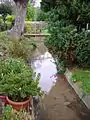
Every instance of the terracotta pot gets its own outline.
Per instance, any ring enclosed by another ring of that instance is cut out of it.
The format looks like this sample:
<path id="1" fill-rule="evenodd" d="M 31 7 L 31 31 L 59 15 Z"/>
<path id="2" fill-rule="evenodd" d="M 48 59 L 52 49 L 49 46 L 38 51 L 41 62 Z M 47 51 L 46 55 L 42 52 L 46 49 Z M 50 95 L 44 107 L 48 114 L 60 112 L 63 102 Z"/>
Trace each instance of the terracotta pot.
<path id="1" fill-rule="evenodd" d="M 25 110 L 28 106 L 30 102 L 31 98 L 32 99 L 31 95 L 29 99 L 23 102 L 15 102 L 11 100 L 6 96 L 6 97 L 7 104 L 11 105 L 13 108 L 14 109 L 18 110 L 16 111 L 21 111 L 19 110 L 24 109 Z"/>
<path id="2" fill-rule="evenodd" d="M 6 96 L 4 96 L 0 95 L 0 100 L 6 104 Z"/>

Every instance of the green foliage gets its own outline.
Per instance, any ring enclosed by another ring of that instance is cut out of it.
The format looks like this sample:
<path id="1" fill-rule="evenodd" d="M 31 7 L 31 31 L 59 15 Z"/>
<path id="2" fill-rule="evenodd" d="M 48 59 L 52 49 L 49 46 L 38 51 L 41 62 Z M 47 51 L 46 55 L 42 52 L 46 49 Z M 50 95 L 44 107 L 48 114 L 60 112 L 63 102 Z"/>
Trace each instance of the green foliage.
<path id="1" fill-rule="evenodd" d="M 84 91 L 85 92 L 89 94 L 90 94 L 90 71 L 89 70 L 77 69 L 73 72 L 72 79 L 72 80 L 78 82 L 79 83 L 81 87 Z"/>
<path id="2" fill-rule="evenodd" d="M 20 40 L 12 40 L 12 39 L 8 42 L 7 49 L 7 50 L 9 57 L 17 58 L 21 58 L 25 60 L 25 61 L 31 58 L 32 52 L 34 49 L 34 47 L 29 39 L 25 38 L 21 38 L 23 39 L 19 41 Z"/>
<path id="3" fill-rule="evenodd" d="M 73 37 L 75 33 L 73 30 L 74 30 L 74 27 L 72 26 L 64 27 L 60 27 L 62 26 L 62 22 L 58 22 L 60 23 L 53 24 L 53 27 L 52 28 L 50 27 L 49 31 L 51 35 L 50 35 L 45 44 L 46 44 L 50 51 L 54 56 L 55 57 L 58 59 L 61 59 L 59 60 L 66 62 L 64 63 L 72 62 L 72 57 L 71 59 L 73 49 L 75 49 L 72 47 L 75 47 L 73 43 L 74 42 Z"/>
<path id="4" fill-rule="evenodd" d="M 74 39 L 74 41 L 75 39 L 74 44 L 76 44 L 76 49 L 75 47 L 74 53 L 77 59 L 77 61 L 79 64 L 79 66 L 90 68 L 90 37 L 87 35 L 90 33 L 87 32 L 85 33 L 81 33 L 76 35 Z"/>
<path id="5" fill-rule="evenodd" d="M 5 31 L 11 29 L 13 21 L 15 20 L 15 16 L 11 15 L 6 15 L 8 16 L 4 19 L 6 19 L 4 24 L 2 17 L 0 17 L 0 32 Z"/>
<path id="6" fill-rule="evenodd" d="M 55 8 L 56 2 L 56 0 L 42 0 L 41 3 L 41 9 L 46 12 L 50 11 L 52 8 Z"/>
<path id="7" fill-rule="evenodd" d="M 39 9 L 37 13 L 37 21 L 46 21 L 48 18 L 48 13 L 46 13 Z"/>
<path id="8" fill-rule="evenodd" d="M 26 21 L 25 24 L 26 31 L 24 32 L 28 33 L 32 32 L 32 28 L 33 29 L 30 23 L 30 21 Z"/>
<path id="9" fill-rule="evenodd" d="M 30 67 L 26 66 L 23 60 L 19 59 L 12 59 L 12 58 L 7 60 L 1 61 L 0 62 L 0 94 L 4 94 L 8 96 L 10 98 L 15 101 L 19 101 L 20 102 L 26 100 L 30 97 L 30 95 L 34 96 L 36 95 L 40 95 L 40 88 L 38 87 L 40 76 L 39 74 L 36 76 L 32 69 Z"/>
<path id="10" fill-rule="evenodd" d="M 7 1 L 1 4 L 0 5 L 0 16 L 1 14 L 0 19 L 0 32 L 3 31 L 4 31 L 11 28 L 11 24 L 8 24 L 7 16 L 11 15 L 12 13 L 12 6 L 10 2 Z M 10 22 L 11 22 L 11 21 L 10 20 Z"/>
<path id="11" fill-rule="evenodd" d="M 30 21 L 33 20 L 34 20 L 35 10 L 36 9 L 32 6 L 31 5 L 29 0 L 28 4 L 26 16 L 26 20 L 29 20 L 27 21 L 31 20 Z"/>
<path id="12" fill-rule="evenodd" d="M 6 107 L 5 105 L 2 116 L 2 120 L 12 120 L 10 119 L 15 120 L 20 120 L 25 119 L 26 120 L 27 118 L 27 116 L 23 114 L 25 114 L 25 113 L 21 108 L 20 112 L 18 112 L 11 107 L 13 106 L 8 105 Z"/>
<path id="13" fill-rule="evenodd" d="M 84 1 L 78 0 L 71 0 L 73 1 L 68 0 L 62 1 L 64 0 L 57 0 L 54 8 L 51 7 L 50 11 L 49 12 L 49 19 L 48 30 L 51 35 L 47 38 L 46 43 L 46 44 L 50 51 L 57 59 L 62 61 L 67 65 L 71 65 L 74 63 L 78 63 L 79 66 L 86 67 L 90 68 L 90 36 L 86 35 L 89 33 L 87 32 L 83 32 L 79 31 L 79 34 L 77 31 L 79 26 L 81 30 L 84 27 L 85 28 L 86 26 L 82 26 L 89 22 L 90 6 L 90 2 L 88 1 L 82 0 Z M 48 4 L 47 0 L 41 2 L 46 3 Z"/>
<path id="14" fill-rule="evenodd" d="M 61 75 L 65 73 L 66 71 L 66 67 L 63 61 L 55 60 L 55 63 L 57 67 L 57 74 L 61 74 Z"/>
<path id="15" fill-rule="evenodd" d="M 15 16 L 13 15 L 7 15 L 6 20 L 8 21 L 6 22 L 11 22 L 11 24 L 14 19 L 15 21 Z"/>
<path id="16" fill-rule="evenodd" d="M 5 59 L 9 57 L 17 58 L 21 58 L 25 60 L 26 61 L 29 59 L 31 59 L 32 53 L 32 51 L 36 48 L 34 44 L 32 44 L 32 43 L 29 39 L 24 37 L 23 38 L 22 37 L 20 41 L 12 38 L 9 37 L 11 36 L 9 36 L 5 33 L 4 33 L 0 35 L 0 59 Z"/>
<path id="17" fill-rule="evenodd" d="M 50 1 L 46 0 L 42 0 L 41 5 L 42 10 L 47 11 L 51 11 L 53 8 L 56 12 L 57 15 L 58 13 L 58 20 L 65 19 L 65 20 L 69 20 L 72 24 L 77 25 L 77 23 L 82 23 L 89 22 L 90 18 L 90 8 L 89 10 L 90 6 L 90 1 L 84 0 L 70 0 L 72 1 L 68 0 L 48 0 Z"/>
<path id="18" fill-rule="evenodd" d="M 66 65 L 71 65 L 76 62 L 79 63 L 77 64 L 83 67 L 87 67 L 90 68 L 90 37 L 86 34 L 88 34 L 87 32 L 81 33 L 77 33 L 75 26 L 71 25 L 66 25 L 68 24 L 64 21 L 59 21 L 61 22 L 57 21 L 59 22 L 54 23 L 56 22 L 51 22 L 49 25 L 49 33 L 51 34 L 48 39 L 47 39 L 45 43 L 49 49 L 50 51 L 54 56 L 55 57 L 59 60 L 63 61 Z"/>
<path id="19" fill-rule="evenodd" d="M 0 59 L 2 59 L 2 60 L 7 58 L 8 57 L 7 54 L 7 45 L 9 40 L 9 36 L 4 32 L 0 33 Z"/>
<path id="20" fill-rule="evenodd" d="M 12 13 L 12 8 L 10 4 L 7 4 L 7 2 L 5 3 L 0 4 L 0 13 L 2 16 L 4 23 L 6 21 L 6 17 L 9 13 L 10 16 Z"/>

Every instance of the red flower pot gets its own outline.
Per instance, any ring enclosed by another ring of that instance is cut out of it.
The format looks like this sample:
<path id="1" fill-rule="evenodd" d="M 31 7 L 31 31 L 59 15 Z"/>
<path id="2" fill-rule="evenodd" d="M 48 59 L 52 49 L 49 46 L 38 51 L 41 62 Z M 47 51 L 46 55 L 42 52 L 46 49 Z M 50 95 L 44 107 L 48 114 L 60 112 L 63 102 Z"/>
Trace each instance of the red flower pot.
<path id="1" fill-rule="evenodd" d="M 28 107 L 29 103 L 32 98 L 31 96 L 28 100 L 27 100 L 23 102 L 15 102 L 11 100 L 6 96 L 7 105 L 8 103 L 10 105 L 14 108 L 12 109 L 17 109 L 15 110 L 20 111 L 21 109 L 25 109 L 24 110 Z"/>
<path id="2" fill-rule="evenodd" d="M 6 96 L 0 96 L 0 99 L 1 101 L 6 103 Z"/>

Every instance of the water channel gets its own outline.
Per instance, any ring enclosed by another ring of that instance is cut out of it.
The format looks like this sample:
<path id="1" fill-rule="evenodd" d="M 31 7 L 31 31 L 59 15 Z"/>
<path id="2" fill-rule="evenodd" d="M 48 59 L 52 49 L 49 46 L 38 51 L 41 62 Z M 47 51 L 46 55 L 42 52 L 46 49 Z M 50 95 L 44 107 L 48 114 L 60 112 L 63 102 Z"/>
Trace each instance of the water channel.
<path id="1" fill-rule="evenodd" d="M 47 52 L 44 53 L 44 54 L 37 57 L 32 60 L 32 67 L 34 71 L 35 73 L 36 71 L 36 76 L 39 72 L 41 76 L 40 79 L 39 86 L 42 88 L 40 89 L 46 93 L 49 93 L 53 85 L 55 85 L 57 77 L 55 75 L 57 72 L 56 66 L 54 62 L 54 60 L 51 54 L 47 51 Z"/>

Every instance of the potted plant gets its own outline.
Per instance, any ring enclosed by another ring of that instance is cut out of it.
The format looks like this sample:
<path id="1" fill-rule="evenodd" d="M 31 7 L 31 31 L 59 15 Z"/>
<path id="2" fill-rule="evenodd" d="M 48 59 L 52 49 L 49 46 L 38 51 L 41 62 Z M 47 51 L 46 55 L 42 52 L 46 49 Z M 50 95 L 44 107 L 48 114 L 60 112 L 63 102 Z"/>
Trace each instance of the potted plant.
<path id="1" fill-rule="evenodd" d="M 12 59 L 12 58 L 7 60 L 1 61 L 0 62 L 0 94 L 6 95 L 6 100 L 8 103 L 8 104 L 12 105 L 12 107 L 19 111 L 22 108 L 20 107 L 26 108 L 29 103 L 29 102 L 31 98 L 30 96 L 33 96 L 40 95 L 40 87 L 38 86 L 40 77 L 40 75 L 38 75 L 36 76 L 32 69 L 30 68 L 32 67 L 27 66 L 23 60 L 19 59 Z"/>

